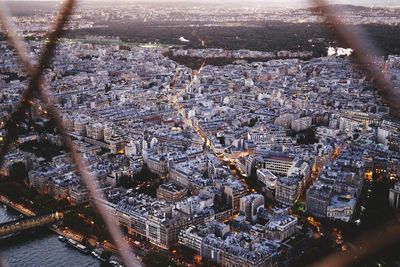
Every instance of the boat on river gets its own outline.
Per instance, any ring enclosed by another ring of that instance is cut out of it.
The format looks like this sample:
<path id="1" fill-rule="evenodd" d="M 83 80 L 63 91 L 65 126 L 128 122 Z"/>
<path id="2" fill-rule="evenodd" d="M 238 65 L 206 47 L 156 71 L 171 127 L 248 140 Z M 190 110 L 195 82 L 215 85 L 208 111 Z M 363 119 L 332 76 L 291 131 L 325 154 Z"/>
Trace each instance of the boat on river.
<path id="1" fill-rule="evenodd" d="M 89 254 L 89 249 L 85 246 L 72 239 L 68 239 L 67 242 L 67 244 L 76 249 L 82 253 L 87 254 Z"/>

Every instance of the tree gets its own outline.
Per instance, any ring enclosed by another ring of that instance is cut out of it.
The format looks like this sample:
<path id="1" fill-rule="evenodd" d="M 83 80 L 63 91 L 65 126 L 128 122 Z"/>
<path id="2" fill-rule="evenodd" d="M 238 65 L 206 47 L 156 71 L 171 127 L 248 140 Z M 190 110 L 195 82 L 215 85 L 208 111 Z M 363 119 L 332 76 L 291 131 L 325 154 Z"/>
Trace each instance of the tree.
<path id="1" fill-rule="evenodd" d="M 217 138 L 219 139 L 221 145 L 224 146 L 225 146 L 225 138 L 226 137 L 222 136 Z"/>
<path id="2" fill-rule="evenodd" d="M 126 175 L 122 175 L 120 178 L 119 185 L 125 188 L 129 188 L 133 187 L 134 184 L 131 177 Z"/>
<path id="3" fill-rule="evenodd" d="M 250 119 L 249 123 L 249 127 L 254 127 L 256 123 L 258 120 L 257 116 L 256 118 L 254 118 Z"/>
<path id="4" fill-rule="evenodd" d="M 17 162 L 13 164 L 12 164 L 11 168 L 10 166 L 9 176 L 18 180 L 24 181 L 23 180 L 27 179 L 28 175 L 25 164 L 22 162 Z"/>
<path id="5" fill-rule="evenodd" d="M 100 258 L 106 260 L 107 262 L 110 258 L 112 254 L 110 254 L 112 253 L 106 250 L 103 250 L 101 254 L 100 253 Z"/>
<path id="6" fill-rule="evenodd" d="M 81 242 L 83 245 L 88 247 L 89 245 L 90 247 L 90 243 L 88 239 L 86 238 L 82 238 Z"/>
<path id="7" fill-rule="evenodd" d="M 145 266 L 150 267 L 176 267 L 177 265 L 169 256 L 167 252 L 163 251 L 150 250 L 142 259 Z"/>

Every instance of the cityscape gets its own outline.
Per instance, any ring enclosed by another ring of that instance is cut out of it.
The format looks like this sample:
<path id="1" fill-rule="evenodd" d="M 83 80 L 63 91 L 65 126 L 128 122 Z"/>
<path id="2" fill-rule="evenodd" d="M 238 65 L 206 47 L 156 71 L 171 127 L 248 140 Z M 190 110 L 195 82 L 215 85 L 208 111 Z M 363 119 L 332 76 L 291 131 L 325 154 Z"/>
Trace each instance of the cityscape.
<path id="1" fill-rule="evenodd" d="M 106 1 L 42 0 L 0 1 L 0 267 L 107 266 L 175 266 L 270 267 L 335 266 L 396 267 L 400 263 L 400 1 L 362 1 L 351 3 L 316 1 L 249 1 L 201 0 Z"/>

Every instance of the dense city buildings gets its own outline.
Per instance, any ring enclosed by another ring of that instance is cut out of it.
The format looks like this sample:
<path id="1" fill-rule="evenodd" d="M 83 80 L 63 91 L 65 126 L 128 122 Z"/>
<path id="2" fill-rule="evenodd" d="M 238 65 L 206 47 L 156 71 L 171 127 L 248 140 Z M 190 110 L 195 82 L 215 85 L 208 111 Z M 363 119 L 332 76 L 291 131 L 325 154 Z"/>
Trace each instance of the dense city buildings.
<path id="1" fill-rule="evenodd" d="M 143 248 L 169 251 L 181 266 L 195 266 L 193 262 L 184 262 L 182 252 L 187 249 L 205 264 L 225 266 L 297 266 L 292 263 L 307 254 L 307 247 L 328 241 L 327 250 L 350 253 L 356 246 L 342 239 L 342 229 L 354 229 L 368 223 L 365 215 L 374 201 L 374 190 L 378 190 L 386 206 L 393 213 L 400 208 L 400 122 L 383 98 L 374 90 L 373 80 L 355 62 L 351 49 L 325 46 L 326 53 L 321 55 L 309 50 L 313 45 L 327 40 L 309 39 L 310 47 L 297 46 L 297 50 L 275 49 L 259 51 L 251 49 L 208 47 L 206 38 L 196 37 L 199 46 L 192 45 L 196 32 L 175 39 L 180 45 L 138 42 L 99 34 L 76 38 L 81 31 L 103 29 L 96 17 L 101 15 L 104 25 L 114 24 L 116 18 L 143 23 L 167 23 L 172 28 L 181 23 L 199 23 L 208 27 L 231 27 L 250 20 L 257 27 L 266 20 L 305 25 L 322 21 L 322 16 L 309 9 L 267 11 L 263 6 L 251 11 L 233 7 L 225 10 L 218 6 L 212 11 L 202 5 L 181 9 L 172 5 L 162 11 L 146 4 L 127 4 L 126 9 L 111 7 L 107 9 L 94 6 L 92 10 L 83 4 L 81 10 L 71 18 L 68 35 L 60 41 L 50 67 L 45 69 L 43 78 L 48 84 L 49 95 L 60 113 L 68 135 L 87 165 L 87 170 L 94 177 L 99 193 L 105 197 L 101 201 L 114 223 L 123 229 L 127 241 L 138 251 Z M 47 107 L 39 96 L 35 96 L 24 111 L 27 117 L 17 122 L 17 136 L 0 169 L 0 182 L 19 176 L 21 186 L 29 187 L 30 193 L 53 199 L 55 203 L 62 203 L 85 224 L 97 229 L 94 214 L 87 215 L 81 210 L 93 208 L 93 198 L 77 173 Z M 9 113 L 13 111 L 29 81 L 9 44 L 0 35 L 0 143 L 4 144 L 8 131 Z M 13 18 L 31 47 L 30 56 L 36 58 L 44 41 L 48 13 Z M 343 20 L 349 24 L 372 24 L 397 25 L 399 9 L 343 11 Z M 394 91 L 400 88 L 400 55 L 374 58 L 378 69 L 393 83 Z M 97 238 L 94 234 L 80 239 L 95 240 L 97 248 L 107 249 L 107 237 Z M 59 224 L 61 233 L 77 229 Z M 193 62 L 201 62 L 195 68 Z"/>

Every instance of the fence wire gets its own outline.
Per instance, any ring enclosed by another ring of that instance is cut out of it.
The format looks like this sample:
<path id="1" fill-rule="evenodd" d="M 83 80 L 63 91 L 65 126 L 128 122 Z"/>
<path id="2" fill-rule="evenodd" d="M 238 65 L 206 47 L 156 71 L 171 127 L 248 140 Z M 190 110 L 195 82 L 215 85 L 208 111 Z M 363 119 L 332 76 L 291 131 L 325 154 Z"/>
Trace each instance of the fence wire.
<path id="1" fill-rule="evenodd" d="M 337 9 L 324 0 L 311 0 L 321 11 L 327 24 L 332 27 L 337 37 L 347 45 L 347 47 L 352 48 L 355 52 L 355 56 L 358 62 L 366 71 L 372 79 L 375 88 L 380 96 L 383 98 L 390 108 L 391 114 L 400 119 L 400 91 L 395 89 L 395 88 L 387 76 L 379 67 L 374 60 L 377 57 L 381 56 L 382 53 L 375 47 L 365 31 L 361 26 L 353 25 L 351 27 L 342 23 Z"/>
<path id="2" fill-rule="evenodd" d="M 357 61 L 373 80 L 374 87 L 390 108 L 392 115 L 400 119 L 400 91 L 396 89 L 385 74 L 374 61 L 374 58 L 381 56 L 381 52 L 375 47 L 365 31 L 361 26 L 351 26 L 343 24 L 340 18 L 339 11 L 333 6 L 324 0 L 310 0 L 321 11 L 327 25 L 331 26 L 338 38 L 355 51 L 355 56 Z M 357 249 L 348 254 L 340 253 L 335 253 L 318 262 L 315 266 L 321 267 L 342 266 L 349 266 L 353 263 L 363 261 L 374 253 L 391 246 L 400 241 L 400 226 L 398 222 L 388 222 L 380 224 L 382 225 L 372 233 L 366 233 L 357 238 L 355 242 Z"/>
<path id="3" fill-rule="evenodd" d="M 87 169 L 86 164 L 74 146 L 71 139 L 68 135 L 59 112 L 52 103 L 45 87 L 45 82 L 42 77 L 43 71 L 47 68 L 50 63 L 57 45 L 58 39 L 62 36 L 64 27 L 67 22 L 75 4 L 75 0 L 66 0 L 63 3 L 55 19 L 54 24 L 48 34 L 48 40 L 43 47 L 37 65 L 34 65 L 30 60 L 28 55 L 27 44 L 20 39 L 9 15 L 7 6 L 1 0 L 0 13 L 0 19 L 3 29 L 10 44 L 15 48 L 18 58 L 26 69 L 27 73 L 30 77 L 28 88 L 23 92 L 18 105 L 9 117 L 5 125 L 7 133 L 4 143 L 0 151 L 0 164 L 2 164 L 6 153 L 16 137 L 17 124 L 15 120 L 26 117 L 24 110 L 28 108 L 35 92 L 41 96 L 43 103 L 47 106 L 50 115 L 54 121 L 61 137 L 63 143 L 69 153 L 78 174 L 89 191 L 98 212 L 101 216 L 110 235 L 125 265 L 130 267 L 142 265 L 134 256 L 121 231 L 115 223 L 110 213 L 102 202 L 104 198 L 98 189 L 97 184 L 94 178 Z"/>
<path id="4" fill-rule="evenodd" d="M 12 21 L 10 12 L 4 0 L 0 0 L 0 23 L 9 43 L 14 49 L 22 66 L 29 77 L 29 83 L 27 89 L 22 93 L 18 106 L 8 115 L 5 126 L 7 133 L 0 151 L 0 166 L 2 166 L 4 158 L 10 147 L 17 137 L 17 123 L 26 117 L 25 111 L 29 106 L 36 93 L 40 95 L 40 99 L 46 106 L 49 114 L 54 121 L 63 143 L 69 153 L 78 174 L 89 191 L 96 209 L 103 219 L 111 237 L 125 265 L 130 267 L 143 265 L 135 258 L 131 249 L 124 239 L 121 231 L 118 227 L 102 202 L 104 197 L 97 188 L 97 183 L 88 170 L 85 162 L 75 147 L 65 128 L 60 114 L 49 95 L 43 76 L 43 71 L 49 66 L 55 51 L 59 38 L 63 35 L 64 27 L 68 21 L 76 2 L 75 0 L 65 0 L 57 14 L 48 35 L 48 40 L 43 47 L 37 64 L 34 64 L 29 55 L 28 44 L 18 35 L 16 27 Z M 400 119 L 400 92 L 394 88 L 390 81 L 374 62 L 372 55 L 379 55 L 378 49 L 370 45 L 371 41 L 361 27 L 351 28 L 341 22 L 338 11 L 323 0 L 309 0 L 321 10 L 327 24 L 331 26 L 337 35 L 347 46 L 355 51 L 356 58 L 361 65 L 372 78 L 377 92 L 385 100 L 394 116 Z M 333 254 L 319 261 L 315 266 L 321 267 L 330 266 L 347 266 L 357 261 L 365 259 L 373 253 L 394 244 L 400 240 L 400 227 L 398 223 L 389 223 L 376 230 L 373 235 L 369 234 L 361 236 L 354 242 L 359 249 L 347 254 L 339 253 Z M 0 267 L 5 266 L 0 258 Z"/>

